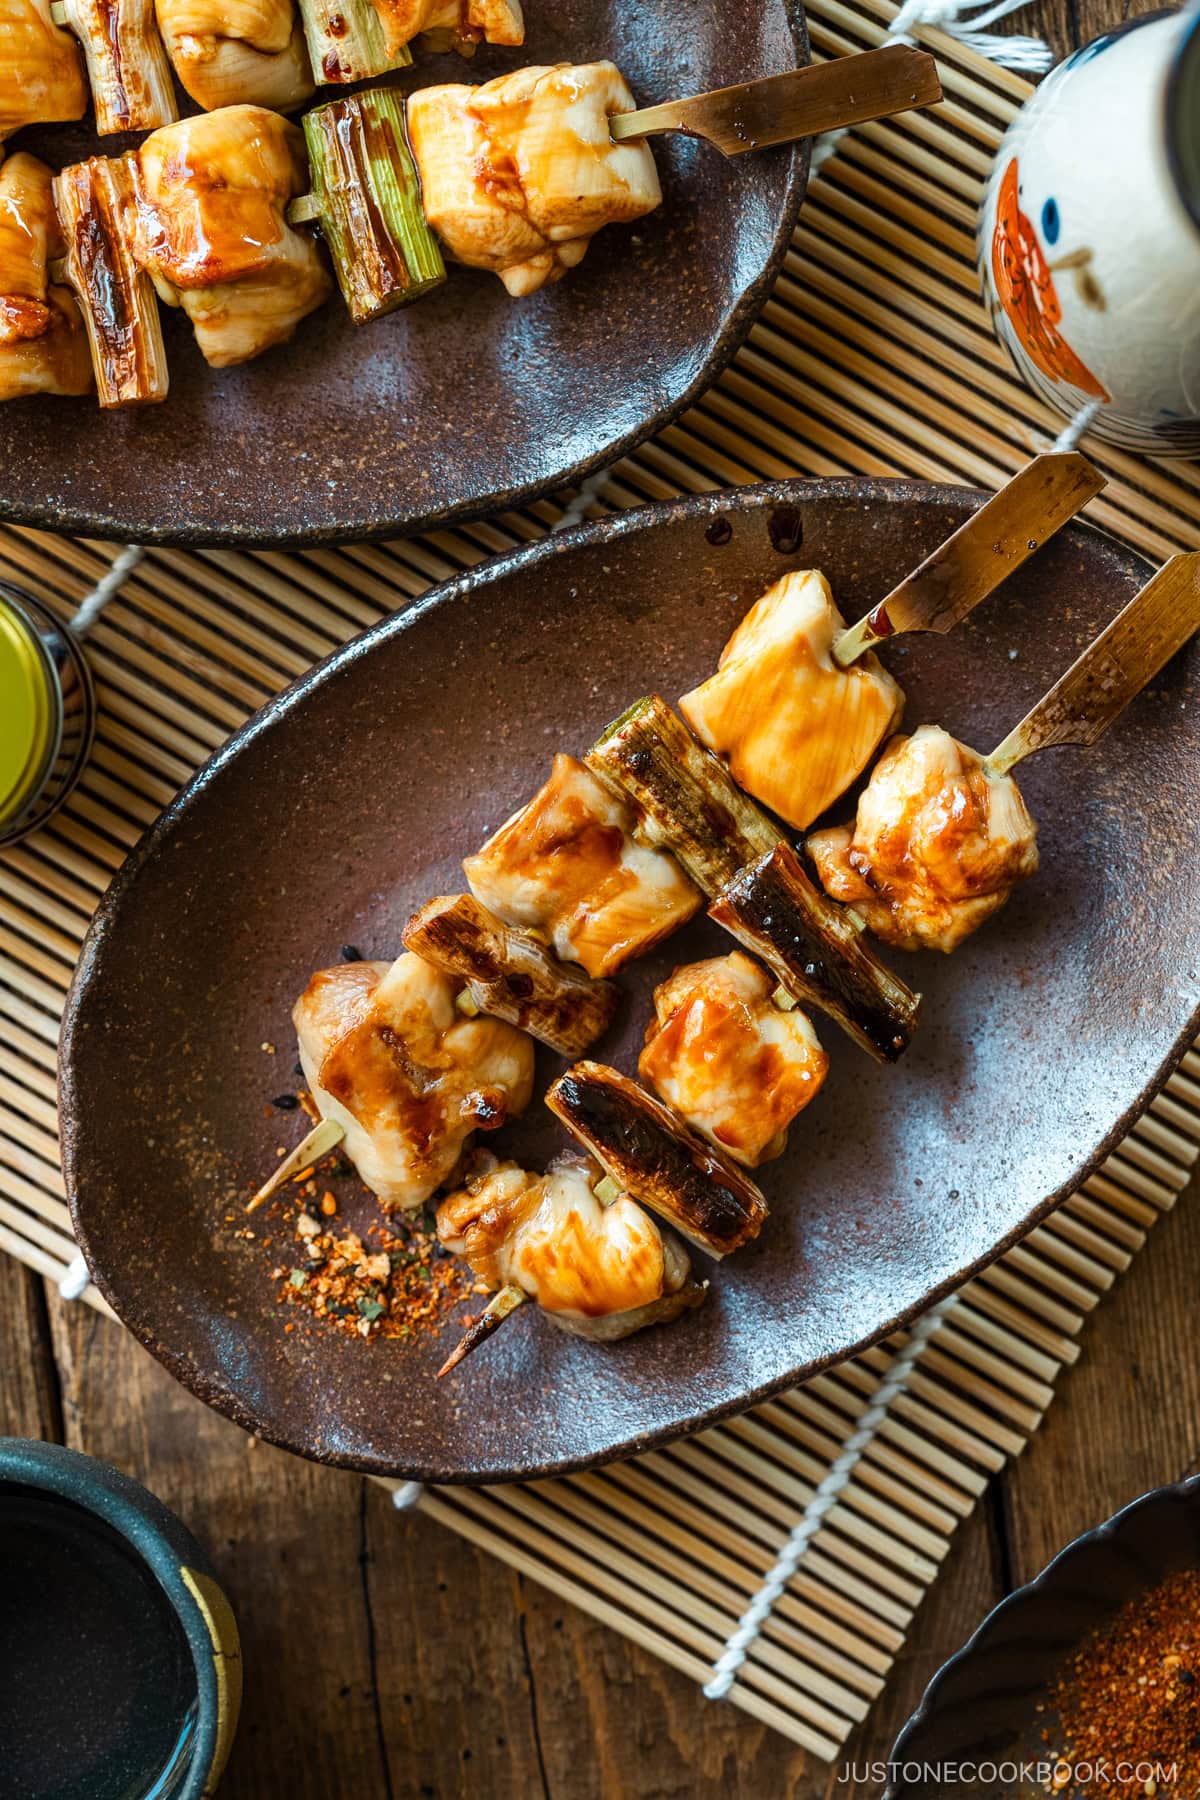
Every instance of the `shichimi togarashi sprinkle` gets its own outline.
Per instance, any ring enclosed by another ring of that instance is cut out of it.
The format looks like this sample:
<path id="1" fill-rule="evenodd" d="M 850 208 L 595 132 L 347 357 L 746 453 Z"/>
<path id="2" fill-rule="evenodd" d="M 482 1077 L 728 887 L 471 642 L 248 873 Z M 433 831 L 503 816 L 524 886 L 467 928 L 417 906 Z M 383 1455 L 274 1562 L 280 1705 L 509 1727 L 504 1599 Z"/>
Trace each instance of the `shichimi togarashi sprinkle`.
<path id="1" fill-rule="evenodd" d="M 1134 1599 L 1072 1655 L 1047 1696 L 1060 1721 L 1056 1739 L 1047 1728 L 1042 1738 L 1055 1749 L 1056 1766 L 1048 1791 L 1069 1800 L 1089 1800 L 1098 1795 L 1195 1796 L 1200 1792 L 1200 1569 L 1187 1569 L 1170 1575 L 1147 1593 Z"/>

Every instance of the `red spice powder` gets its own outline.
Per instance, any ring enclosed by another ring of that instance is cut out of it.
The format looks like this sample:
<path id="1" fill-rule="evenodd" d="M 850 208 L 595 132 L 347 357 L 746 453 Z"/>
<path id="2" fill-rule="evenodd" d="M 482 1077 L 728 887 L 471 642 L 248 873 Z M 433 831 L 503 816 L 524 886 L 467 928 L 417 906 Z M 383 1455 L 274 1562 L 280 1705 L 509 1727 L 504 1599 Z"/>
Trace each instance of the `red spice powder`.
<path id="1" fill-rule="evenodd" d="M 438 1332 L 452 1309 L 478 1289 L 471 1268 L 439 1245 L 433 1210 L 373 1219 L 361 1235 L 342 1221 L 340 1200 L 330 1183 L 353 1175 L 352 1165 L 335 1152 L 279 1190 L 255 1222 L 258 1231 L 244 1225 L 234 1235 L 257 1242 L 272 1255 L 277 1304 L 299 1308 L 321 1327 L 364 1338 L 406 1339 L 419 1331 Z M 284 1330 L 294 1331 L 294 1320 Z"/>
<path id="2" fill-rule="evenodd" d="M 1060 1729 L 1056 1737 L 1042 1733 L 1058 1760 L 1050 1791 L 1070 1800 L 1102 1795 L 1195 1796 L 1200 1790 L 1200 1570 L 1190 1569 L 1171 1575 L 1146 1594 L 1128 1603 L 1111 1622 L 1097 1630 L 1067 1663 L 1050 1692 L 1049 1703 L 1059 1714 Z"/>

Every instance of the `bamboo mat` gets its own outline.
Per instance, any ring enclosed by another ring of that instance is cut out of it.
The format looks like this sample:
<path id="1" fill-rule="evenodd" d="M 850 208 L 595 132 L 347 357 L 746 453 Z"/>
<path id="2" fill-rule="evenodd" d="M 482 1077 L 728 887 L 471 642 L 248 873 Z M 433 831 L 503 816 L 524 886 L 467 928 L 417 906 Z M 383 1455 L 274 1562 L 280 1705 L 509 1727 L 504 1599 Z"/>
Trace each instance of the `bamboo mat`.
<path id="1" fill-rule="evenodd" d="M 939 110 L 857 129 L 816 178 L 783 275 L 745 350 L 699 406 L 614 471 L 601 505 L 628 505 L 689 491 L 795 474 L 905 474 L 994 486 L 1057 433 L 1060 423 L 1013 376 L 978 299 L 972 237 L 979 190 L 1002 131 L 1028 86 L 932 30 L 916 34 L 940 59 L 948 102 Z M 393 545 L 259 555 L 153 549 L 135 569 L 88 639 L 102 709 L 95 755 L 78 794 L 50 828 L 0 860 L 0 1248 L 57 1281 L 74 1257 L 56 1144 L 55 1039 L 65 991 L 89 915 L 130 845 L 196 766 L 265 698 L 332 647 L 443 578 L 552 526 L 569 495 L 518 514 Z M 1146 1117 L 1087 1188 L 966 1290 L 924 1351 L 739 1672 L 729 1698 L 819 1756 L 832 1757 L 883 1685 L 916 1606 L 986 1482 L 1038 1427 L 1060 1369 L 1078 1356 L 1081 1326 L 1182 1188 L 1200 1151 L 1200 1055 L 1194 1050 Z M 702 1683 L 788 1535 L 876 1394 L 904 1340 L 899 1338 L 704 1436 L 593 1474 L 505 1489 L 423 1491 L 421 1509 Z M 1142 460 L 1087 444 L 1112 479 L 1087 516 L 1155 559 L 1200 542 L 1200 468 Z M 113 548 L 15 529 L 0 531 L 0 572 L 66 615 L 109 567 Z M 825 57 L 878 45 L 895 10 L 888 0 L 811 0 L 813 53 Z"/>

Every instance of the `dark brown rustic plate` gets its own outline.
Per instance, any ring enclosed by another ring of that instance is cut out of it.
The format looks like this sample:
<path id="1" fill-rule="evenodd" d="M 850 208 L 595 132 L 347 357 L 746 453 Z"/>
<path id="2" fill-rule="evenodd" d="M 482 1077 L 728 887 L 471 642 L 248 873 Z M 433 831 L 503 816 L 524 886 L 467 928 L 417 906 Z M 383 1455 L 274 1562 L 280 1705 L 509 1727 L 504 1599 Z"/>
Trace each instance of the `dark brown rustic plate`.
<path id="1" fill-rule="evenodd" d="M 555 749 L 584 750 L 602 725 L 648 688 L 674 698 L 706 674 L 743 610 L 786 568 L 810 563 L 826 570 L 849 617 L 866 608 L 978 505 L 979 495 L 909 483 L 788 483 L 638 510 L 528 547 L 458 579 L 342 650 L 262 711 L 203 771 L 143 841 L 101 904 L 68 1005 L 61 1066 L 65 1169 L 77 1231 L 101 1289 L 133 1331 L 186 1385 L 248 1427 L 318 1459 L 454 1482 L 527 1476 L 632 1451 L 738 1409 L 875 1339 L 1010 1244 L 1113 1148 L 1200 1026 L 1200 869 L 1192 852 L 1200 774 L 1200 648 L 1183 655 L 1093 751 L 1055 750 L 1031 761 L 1021 779 L 1042 826 L 1043 868 L 1003 912 L 953 957 L 903 958 L 904 972 L 926 991 L 926 1020 L 900 1066 L 880 1069 L 825 1023 L 829 1082 L 763 1180 L 773 1212 L 759 1241 L 712 1272 L 709 1303 L 679 1323 L 604 1349 L 563 1336 L 529 1309 L 448 1381 L 431 1379 L 452 1338 L 395 1344 L 285 1334 L 262 1254 L 221 1222 L 292 1135 L 263 1104 L 291 1079 L 290 1004 L 310 974 L 349 941 L 374 958 L 395 955 L 407 912 L 428 896 L 461 888 L 459 860 L 543 780 Z M 902 638 L 886 654 L 909 694 L 909 720 L 933 719 L 988 750 L 1146 577 L 1145 565 L 1111 540 L 1077 528 L 1063 534 L 952 636 Z M 714 952 L 726 941 L 704 921 L 628 971 L 626 1004 L 600 1054 L 630 1069 L 648 1014 L 649 989 L 675 962 Z M 560 1141 L 551 1115 L 536 1105 L 509 1140 L 534 1157 Z"/>
<path id="2" fill-rule="evenodd" d="M 511 507 L 586 476 L 636 446 L 690 403 L 734 354 L 758 311 L 790 240 L 808 178 L 807 144 L 728 160 L 709 146 L 674 137 L 655 141 L 666 204 L 636 228 L 601 232 L 577 275 L 527 301 L 513 302 L 490 274 L 457 268 L 443 288 L 408 310 L 356 330 L 337 297 L 302 325 L 292 342 L 239 369 L 218 372 L 205 366 L 183 314 L 162 308 L 171 378 L 170 398 L 162 406 L 101 415 L 93 400 L 38 399 L 0 406 L 0 519 L 129 540 L 257 545 L 345 540 L 410 532 Z M 476 81 L 525 64 L 613 57 L 646 104 L 778 72 L 809 60 L 802 0 L 736 0 L 682 8 L 673 0 L 530 0 L 524 49 L 480 51 L 465 78 Z M 97 152 L 89 123 L 22 134 L 20 142 L 57 167 Z M 421 58 L 402 86 L 465 79 L 460 58 Z"/>

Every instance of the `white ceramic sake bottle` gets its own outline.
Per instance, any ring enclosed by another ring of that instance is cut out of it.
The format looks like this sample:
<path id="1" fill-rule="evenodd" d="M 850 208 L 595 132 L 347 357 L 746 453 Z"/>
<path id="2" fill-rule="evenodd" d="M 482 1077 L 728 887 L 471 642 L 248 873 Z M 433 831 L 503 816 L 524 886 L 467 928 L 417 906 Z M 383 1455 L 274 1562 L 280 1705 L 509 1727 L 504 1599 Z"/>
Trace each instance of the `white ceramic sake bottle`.
<path id="1" fill-rule="evenodd" d="M 1069 418 L 1095 402 L 1089 433 L 1134 450 L 1176 456 L 1200 455 L 1200 6 L 1135 22 L 1086 45 L 1052 72 L 1019 114 L 1003 140 L 984 199 L 978 242 L 981 276 L 998 334 L 1029 384 Z"/>

